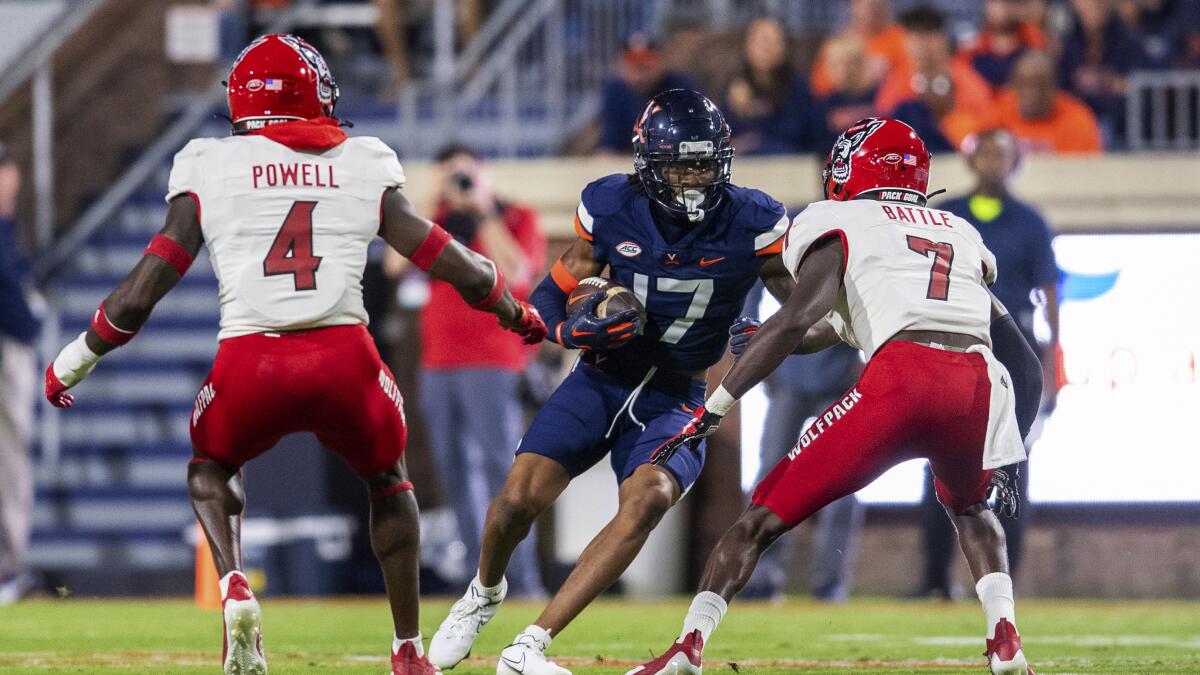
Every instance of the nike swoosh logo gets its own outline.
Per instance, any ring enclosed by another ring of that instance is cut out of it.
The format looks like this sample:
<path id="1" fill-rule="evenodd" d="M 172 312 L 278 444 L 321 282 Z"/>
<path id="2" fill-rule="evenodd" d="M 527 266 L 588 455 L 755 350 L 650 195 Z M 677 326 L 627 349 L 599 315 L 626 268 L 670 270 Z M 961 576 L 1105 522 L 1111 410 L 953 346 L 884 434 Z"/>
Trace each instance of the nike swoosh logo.
<path id="1" fill-rule="evenodd" d="M 588 331 L 581 331 L 577 329 L 572 329 L 572 336 L 575 337 L 588 335 L 592 335 L 595 333 Z"/>
<path id="2" fill-rule="evenodd" d="M 524 672 L 526 656 L 525 653 L 521 653 L 521 657 L 519 661 L 514 660 L 502 654 L 500 659 L 518 672 Z"/>
<path id="3" fill-rule="evenodd" d="M 717 258 L 711 259 L 707 259 L 702 257 L 699 261 L 700 267 L 707 267 L 717 263 L 725 259 L 725 255 Z"/>

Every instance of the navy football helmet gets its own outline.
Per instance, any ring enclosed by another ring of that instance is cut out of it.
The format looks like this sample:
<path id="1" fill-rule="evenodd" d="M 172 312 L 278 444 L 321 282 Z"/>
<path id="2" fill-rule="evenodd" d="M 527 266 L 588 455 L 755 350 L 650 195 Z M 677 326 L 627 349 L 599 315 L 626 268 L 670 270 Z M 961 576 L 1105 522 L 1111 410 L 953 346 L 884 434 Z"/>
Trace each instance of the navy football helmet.
<path id="1" fill-rule="evenodd" d="M 634 128 L 635 171 L 648 196 L 671 214 L 694 223 L 700 221 L 720 203 L 731 176 L 731 164 L 734 153 L 729 126 L 720 110 L 704 95 L 688 89 L 672 89 L 656 95 L 649 101 Z"/>

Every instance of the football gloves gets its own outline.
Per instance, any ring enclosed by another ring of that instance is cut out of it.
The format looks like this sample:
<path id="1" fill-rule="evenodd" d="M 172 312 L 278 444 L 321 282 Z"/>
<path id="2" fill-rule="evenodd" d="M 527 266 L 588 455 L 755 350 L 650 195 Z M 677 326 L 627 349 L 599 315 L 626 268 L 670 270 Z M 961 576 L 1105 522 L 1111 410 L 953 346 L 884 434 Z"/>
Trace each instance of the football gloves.
<path id="1" fill-rule="evenodd" d="M 558 336 L 561 344 L 566 347 L 581 349 L 614 349 L 625 345 L 636 335 L 640 325 L 639 311 L 631 308 L 604 318 L 596 317 L 595 310 L 606 294 L 598 292 L 591 295 L 581 301 L 579 309 L 560 324 Z"/>
<path id="2" fill-rule="evenodd" d="M 1019 515 L 1019 506 L 1020 498 L 1018 486 L 1019 465 L 1014 464 L 1002 468 L 994 469 L 989 488 L 988 496 L 991 501 L 990 507 L 998 516 L 1016 519 Z"/>
<path id="3" fill-rule="evenodd" d="M 548 330 L 543 320 L 535 307 L 524 301 L 516 301 L 521 311 L 517 319 L 512 322 L 499 321 L 502 327 L 522 337 L 522 343 L 529 345 L 538 344 L 546 337 Z"/>
<path id="4" fill-rule="evenodd" d="M 720 424 L 722 416 L 708 411 L 702 406 L 698 406 L 693 412 L 693 417 L 680 432 L 657 448 L 651 455 L 651 463 L 660 466 L 665 465 L 679 449 L 687 445 L 691 451 L 695 452 L 702 440 L 716 431 Z"/>
<path id="5" fill-rule="evenodd" d="M 729 328 L 730 342 L 730 350 L 735 357 L 738 356 L 745 350 L 753 336 L 758 332 L 761 322 L 751 317 L 741 317 Z"/>
<path id="6" fill-rule="evenodd" d="M 74 402 L 74 398 L 72 394 L 68 393 L 68 388 L 57 376 L 54 372 L 54 365 L 52 362 L 47 368 L 45 374 L 45 395 L 47 399 L 54 407 L 61 408 L 68 408 L 72 406 Z"/>

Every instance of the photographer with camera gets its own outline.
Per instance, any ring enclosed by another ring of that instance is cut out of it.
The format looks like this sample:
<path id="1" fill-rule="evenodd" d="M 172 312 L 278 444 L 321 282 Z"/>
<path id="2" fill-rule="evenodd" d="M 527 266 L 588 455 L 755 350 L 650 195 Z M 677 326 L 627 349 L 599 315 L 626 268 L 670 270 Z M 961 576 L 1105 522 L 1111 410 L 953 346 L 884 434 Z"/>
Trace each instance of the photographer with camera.
<path id="1" fill-rule="evenodd" d="M 537 351 L 514 340 L 490 316 L 471 310 L 446 282 L 430 280 L 430 297 L 421 314 L 422 359 L 419 400 L 442 490 L 455 511 L 460 537 L 466 549 L 464 558 L 472 563 L 479 559 L 483 521 L 489 503 L 502 486 L 524 426 L 519 391 L 521 372 Z M 543 270 L 546 242 L 533 209 L 497 198 L 490 169 L 471 147 L 454 143 L 437 153 L 437 190 L 432 219 L 458 241 L 493 260 L 516 298 L 526 299 Z M 517 549 L 509 578 L 511 596 L 543 596 L 534 540 L 529 538 Z"/>

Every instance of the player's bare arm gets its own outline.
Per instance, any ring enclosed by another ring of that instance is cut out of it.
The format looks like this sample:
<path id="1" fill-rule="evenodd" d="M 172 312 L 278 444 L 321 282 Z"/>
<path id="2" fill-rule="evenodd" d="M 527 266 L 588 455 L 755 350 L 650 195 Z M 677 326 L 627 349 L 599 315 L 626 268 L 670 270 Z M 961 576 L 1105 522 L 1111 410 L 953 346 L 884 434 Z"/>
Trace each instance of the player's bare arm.
<path id="1" fill-rule="evenodd" d="M 496 314 L 502 326 L 525 337 L 528 343 L 538 343 L 545 335 L 545 328 L 536 311 L 524 302 L 517 301 L 505 286 L 503 276 L 493 262 L 455 241 L 439 227 L 417 214 L 412 204 L 398 188 L 392 188 L 386 192 L 383 201 L 380 235 L 398 252 L 437 279 L 447 281 L 474 308 Z"/>
<path id="2" fill-rule="evenodd" d="M 1015 410 L 1019 430 L 1023 438 L 1029 433 L 1041 405 L 1043 386 L 1043 370 L 1034 347 L 1029 343 L 1003 304 L 991 293 L 991 316 L 990 331 L 993 353 L 1011 376 L 1016 399 Z"/>
<path id="3" fill-rule="evenodd" d="M 800 343 L 794 350 L 792 354 L 811 354 L 825 350 L 841 342 L 841 338 L 828 320 L 823 319 L 816 322 L 805 334 Z"/>
<path id="4" fill-rule="evenodd" d="M 759 276 L 768 292 L 782 304 L 786 303 L 796 285 L 783 260 L 783 255 L 771 255 L 761 267 Z"/>
<path id="5" fill-rule="evenodd" d="M 839 270 L 843 262 L 843 254 L 840 244 L 833 238 L 815 244 L 802 264 L 796 282 L 797 292 L 790 295 L 779 311 L 766 321 L 746 350 L 726 375 L 721 384 L 736 400 L 773 371 L 802 344 L 809 332 L 834 306 L 840 284 Z"/>
<path id="6" fill-rule="evenodd" d="M 164 227 L 151 241 L 140 261 L 99 306 L 87 332 L 65 347 L 47 369 L 45 377 L 45 395 L 55 407 L 71 407 L 74 398 L 66 391 L 80 382 L 94 368 L 100 357 L 132 339 L 148 319 L 155 306 L 180 280 L 203 244 L 198 205 L 190 195 L 181 195 L 170 202 Z"/>

